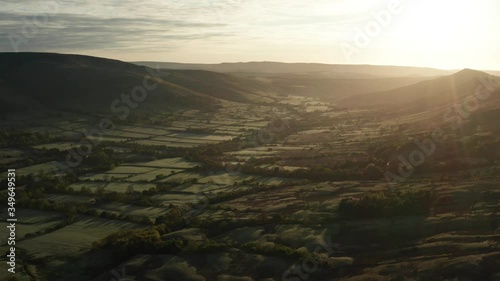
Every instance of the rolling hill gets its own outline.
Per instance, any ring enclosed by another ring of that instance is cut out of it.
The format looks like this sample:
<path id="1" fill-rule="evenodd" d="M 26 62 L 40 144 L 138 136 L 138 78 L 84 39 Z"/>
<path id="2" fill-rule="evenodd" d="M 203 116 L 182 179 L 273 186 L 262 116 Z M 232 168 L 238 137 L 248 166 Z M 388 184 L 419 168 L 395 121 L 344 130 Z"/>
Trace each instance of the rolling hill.
<path id="1" fill-rule="evenodd" d="M 409 111 L 422 111 L 448 104 L 456 103 L 469 96 L 474 95 L 476 89 L 481 83 L 481 81 L 490 81 L 497 84 L 500 82 L 500 78 L 483 72 L 469 69 L 465 69 L 452 75 L 438 78 L 391 90 L 358 95 L 353 96 L 339 100 L 338 105 L 355 107 L 366 106 L 394 106 L 403 107 Z"/>
<path id="2" fill-rule="evenodd" d="M 330 102 L 335 102 L 339 99 L 355 95 L 381 91 L 385 91 L 410 85 L 430 79 L 429 77 L 393 77 L 371 78 L 332 78 L 322 73 L 306 73 L 302 74 L 288 73 L 261 75 L 252 74 L 248 74 L 249 77 L 259 81 L 266 81 L 281 91 L 290 94 L 306 96 L 320 99 Z"/>
<path id="3" fill-rule="evenodd" d="M 170 69 L 155 70 L 156 66 L 147 67 L 115 60 L 78 55 L 68 55 L 48 53 L 0 53 L 0 92 L 1 110 L 5 113 L 27 111 L 35 112 L 41 109 L 72 111 L 84 113 L 112 111 L 111 106 L 116 100 L 123 100 L 122 95 L 130 95 L 132 91 L 138 87 L 143 89 L 144 79 L 158 86 L 146 91 L 147 96 L 138 107 L 139 111 L 161 110 L 181 108 L 206 108 L 217 104 L 222 100 L 237 102 L 261 104 L 275 101 L 279 95 L 303 95 L 332 101 L 342 97 L 376 91 L 389 90 L 429 79 L 424 76 L 380 78 L 375 73 L 367 74 L 370 69 L 377 69 L 378 73 L 401 69 L 397 67 L 352 66 L 336 66 L 313 64 L 252 63 L 246 64 L 222 64 L 222 69 L 233 70 L 241 66 L 250 66 L 249 70 L 280 71 L 300 71 L 336 69 L 336 75 L 328 72 L 311 73 L 223 73 L 206 70 Z M 407 68 L 407 71 L 416 71 L 416 68 Z M 436 70 L 432 74 L 442 73 Z M 351 78 L 339 78 L 340 75 Z M 360 69 L 353 72 L 349 72 L 353 69 Z"/>
<path id="4" fill-rule="evenodd" d="M 311 73 L 327 75 L 331 78 L 369 78 L 392 77 L 413 77 L 417 76 L 428 77 L 447 75 L 452 73 L 452 71 L 429 68 L 415 67 L 391 66 L 363 65 L 322 64 L 316 63 L 291 63 L 269 62 L 250 62 L 211 64 L 195 64 L 183 63 L 161 62 L 133 62 L 136 64 L 152 67 L 158 65 L 162 68 L 169 69 L 187 69 L 204 70 L 225 73 L 263 73 L 267 74 L 286 73 Z"/>
<path id="5" fill-rule="evenodd" d="M 145 99 L 140 101 L 139 111 L 163 110 L 174 110 L 180 108 L 190 108 L 205 109 L 225 101 L 260 104 L 271 103 L 286 95 L 302 95 L 337 102 L 342 106 L 398 105 L 412 103 L 408 108 L 425 108 L 433 104 L 442 104 L 472 93 L 479 77 L 490 77 L 486 73 L 470 70 L 464 70 L 455 74 L 437 78 L 424 75 L 441 75 L 447 71 L 431 69 L 404 67 L 343 65 L 264 63 L 246 63 L 207 65 L 206 69 L 222 71 L 218 72 L 196 69 L 180 69 L 189 68 L 194 65 L 176 64 L 159 64 L 159 68 L 171 65 L 177 69 L 158 69 L 115 60 L 78 55 L 67 55 L 48 53 L 0 53 L 0 111 L 5 112 L 35 111 L 41 108 L 89 113 L 113 111 L 112 106 L 117 100 L 124 105 L 123 95 L 131 95 L 133 91 L 140 95 L 145 92 Z M 259 73 L 241 72 L 223 73 L 233 71 L 262 71 Z M 145 82 L 154 86 L 149 90 L 145 90 Z"/>
<path id="6" fill-rule="evenodd" d="M 301 95 L 321 99 L 330 102 L 342 98 L 354 95 L 389 90 L 418 83 L 429 79 L 451 74 L 451 71 L 427 68 L 391 66 L 355 65 L 337 65 L 310 63 L 249 62 L 245 63 L 194 64 L 151 62 L 135 62 L 135 64 L 152 67 L 157 65 L 161 68 L 172 70 L 200 70 L 223 73 L 246 79 L 242 84 L 260 85 L 282 94 Z"/>
<path id="7" fill-rule="evenodd" d="M 273 101 L 266 96 L 272 91 L 266 84 L 257 85 L 246 79 L 213 72 L 194 70 L 158 70 L 115 60 L 77 55 L 67 55 L 48 53 L 0 53 L 0 98 L 3 111 L 35 110 L 41 108 L 83 112 L 110 112 L 112 103 L 118 100 L 123 100 L 122 95 L 131 95 L 134 91 L 141 101 L 138 110 L 189 108 L 206 108 L 223 100 L 242 102 L 262 103 Z"/>

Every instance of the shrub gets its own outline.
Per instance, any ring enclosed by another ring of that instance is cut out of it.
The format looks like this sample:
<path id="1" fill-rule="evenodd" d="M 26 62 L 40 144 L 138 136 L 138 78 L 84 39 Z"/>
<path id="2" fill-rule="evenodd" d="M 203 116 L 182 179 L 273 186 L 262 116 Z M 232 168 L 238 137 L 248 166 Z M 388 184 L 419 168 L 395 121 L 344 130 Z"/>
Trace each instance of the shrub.
<path id="1" fill-rule="evenodd" d="M 431 190 L 420 190 L 416 191 L 406 191 L 389 193 L 383 192 L 370 193 L 364 194 L 360 199 L 349 198 L 343 199 L 340 203 L 338 210 L 340 215 L 347 218 L 364 218 L 387 217 L 421 215 L 428 215 L 432 204 L 433 196 Z"/>

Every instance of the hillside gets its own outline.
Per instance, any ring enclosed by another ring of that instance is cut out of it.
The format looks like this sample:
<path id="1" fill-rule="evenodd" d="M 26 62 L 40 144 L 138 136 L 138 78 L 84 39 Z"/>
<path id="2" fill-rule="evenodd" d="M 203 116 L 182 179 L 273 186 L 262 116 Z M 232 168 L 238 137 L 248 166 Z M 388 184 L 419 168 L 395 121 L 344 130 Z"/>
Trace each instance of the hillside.
<path id="1" fill-rule="evenodd" d="M 31 115 L 38 114 L 38 118 L 0 120 L 0 163 L 4 171 L 15 169 L 17 186 L 15 206 L 18 218 L 17 233 L 18 280 L 58 280 L 91 281 L 124 280 L 221 280 L 299 280 L 298 270 L 315 267 L 304 279 L 337 281 L 386 280 L 466 280 L 483 281 L 500 280 L 499 228 L 500 132 L 498 128 L 500 97 L 497 92 L 481 103 L 481 108 L 459 123 L 455 114 L 451 124 L 442 114 L 456 102 L 471 94 L 481 77 L 491 78 L 483 72 L 467 70 L 446 77 L 334 78 L 322 73 L 221 73 L 202 70 L 163 70 L 157 74 L 150 68 L 107 59 L 51 54 L 0 55 L 2 109 Z M 145 87 L 153 82 L 158 84 L 134 110 L 143 111 L 122 122 L 100 118 L 114 100 L 140 86 Z M 295 94 L 329 98 L 356 95 L 353 102 L 380 105 L 367 110 L 353 110 Z M 9 173 L 3 173 L 0 179 L 4 203 L 8 201 Z M 63 108 L 66 112 L 40 112 L 37 108 Z M 447 141 L 436 140 L 434 132 L 444 131 Z M 0 242 L 0 251 L 8 254 L 11 246 Z M 391 91 L 373 90 L 408 84 Z M 0 233 L 0 241 L 8 241 L 8 232 Z M 158 77 L 143 85 L 146 75 Z M 5 272 L 0 274 L 0 280 L 7 280 Z M 362 91 L 372 91 L 365 95 L 354 94 Z"/>
<path id="2" fill-rule="evenodd" d="M 161 68 L 172 70 L 201 70 L 228 74 L 241 78 L 238 83 L 247 87 L 257 86 L 257 89 L 285 94 L 299 95 L 317 98 L 327 101 L 332 101 L 354 95 L 394 89 L 410 85 L 433 78 L 450 74 L 449 71 L 425 68 L 389 66 L 353 65 L 339 65 L 296 63 L 257 62 L 241 63 L 203 64 L 192 64 L 152 62 L 136 62 L 136 64 L 153 67 L 157 65 Z"/>
<path id="3" fill-rule="evenodd" d="M 485 72 L 492 75 L 496 76 L 500 76 L 500 71 L 496 70 L 486 70 L 488 71 L 483 71 Z"/>
<path id="4" fill-rule="evenodd" d="M 205 108 L 209 105 L 216 105 L 221 99 L 240 102 L 253 102 L 257 103 L 271 101 L 261 94 L 271 91 L 263 86 L 253 85 L 244 79 L 223 74 L 204 71 L 158 71 L 154 69 L 114 60 L 77 55 L 67 55 L 44 53 L 1 53 L 0 58 L 0 100 L 2 100 L 2 110 L 16 112 L 43 108 L 83 112 L 109 112 L 113 101 L 122 99 L 122 94 L 130 95 L 134 89 L 144 90 L 144 82 L 152 86 L 146 92 L 146 98 L 140 102 L 139 110 L 187 108 Z"/>
<path id="5" fill-rule="evenodd" d="M 452 71 L 429 68 L 415 67 L 391 66 L 363 65 L 322 64 L 316 63 L 291 63 L 269 62 L 257 62 L 209 64 L 195 64 L 183 63 L 161 62 L 133 62 L 136 64 L 150 67 L 159 64 L 160 68 L 171 69 L 188 69 L 205 70 L 226 73 L 236 73 L 240 72 L 249 73 L 318 73 L 327 74 L 331 77 L 342 78 L 395 77 L 421 76 L 428 77 L 452 74 Z"/>
<path id="6" fill-rule="evenodd" d="M 419 111 L 430 109 L 449 103 L 453 103 L 474 94 L 476 89 L 480 83 L 481 79 L 491 81 L 500 81 L 500 78 L 492 76 L 483 72 L 467 69 L 465 69 L 452 75 L 417 83 L 413 85 L 403 87 L 391 90 L 352 96 L 338 101 L 339 105 L 356 107 L 363 106 L 378 106 L 382 105 L 389 106 L 391 105 L 396 106 L 406 105 L 404 109 L 409 109 Z"/>
<path id="7" fill-rule="evenodd" d="M 321 99 L 328 102 L 334 102 L 338 99 L 360 94 L 370 93 L 378 91 L 385 91 L 410 85 L 430 79 L 429 77 L 393 77 L 371 78 L 333 78 L 324 73 L 304 73 L 300 74 L 290 73 L 282 73 L 280 74 L 271 74 L 267 75 L 261 74 L 248 74 L 247 77 L 251 77 L 259 81 L 265 81 L 271 84 L 276 88 L 289 94 L 299 95 Z"/>
<path id="8" fill-rule="evenodd" d="M 1 53 L 0 58 L 0 100 L 3 113 L 37 112 L 48 110 L 59 110 L 91 113 L 100 112 L 110 112 L 112 104 L 124 94 L 130 94 L 135 87 L 143 85 L 145 77 L 156 76 L 149 83 L 156 81 L 157 87 L 147 92 L 147 97 L 136 110 L 142 111 L 184 108 L 207 108 L 207 105 L 214 105 L 223 100 L 257 104 L 273 102 L 280 95 L 302 95 L 331 101 L 343 97 L 375 91 L 383 91 L 408 85 L 428 79 L 427 77 L 409 77 L 373 78 L 375 74 L 367 74 L 369 69 L 378 69 L 376 73 L 398 67 L 345 66 L 345 71 L 337 66 L 314 64 L 249 63 L 249 70 L 270 71 L 303 71 L 336 69 L 336 75 L 328 72 L 313 73 L 221 73 L 205 70 L 187 70 L 183 69 L 154 71 L 155 65 L 151 63 L 151 68 L 115 60 L 77 55 L 68 55 L 44 53 Z M 248 64 L 221 64 L 222 68 L 232 70 Z M 349 78 L 337 78 L 340 74 Z M 351 73 L 352 69 L 360 69 Z"/>

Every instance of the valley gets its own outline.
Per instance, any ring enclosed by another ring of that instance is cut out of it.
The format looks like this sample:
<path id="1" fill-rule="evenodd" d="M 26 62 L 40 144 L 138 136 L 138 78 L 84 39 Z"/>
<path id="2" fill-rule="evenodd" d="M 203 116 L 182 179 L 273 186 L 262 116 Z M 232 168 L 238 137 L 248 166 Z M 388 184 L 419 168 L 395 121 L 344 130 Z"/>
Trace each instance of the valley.
<path id="1" fill-rule="evenodd" d="M 498 125 L 500 105 L 499 78 L 480 71 L 466 70 L 448 73 L 428 69 L 417 77 L 403 71 L 403 78 L 366 68 L 346 78 L 331 77 L 336 68 L 318 76 L 327 83 L 318 93 L 315 72 L 300 65 L 290 74 L 255 68 L 215 72 L 211 70 L 148 68 L 128 63 L 81 56 L 45 54 L 0 54 L 0 68 L 11 67 L 0 75 L 2 107 L 0 126 L 0 150 L 2 170 L 16 169 L 17 252 L 18 280 L 155 280 L 346 280 L 350 281 L 417 280 L 500 280 L 500 231 L 499 227 L 500 135 Z M 158 86 L 124 116 L 113 110 L 112 102 L 142 85 L 146 76 Z M 324 98 L 332 84 L 345 87 L 338 96 Z M 369 94 L 366 73 L 378 78 Z M 9 251 L 5 236 L 0 238 L 1 253 Z M 5 173 L 1 175 L 3 189 L 7 189 Z M 293 80 L 299 91 L 289 90 Z M 8 226 L 3 219 L 0 228 Z M 7 200 L 3 191 L 1 201 Z"/>

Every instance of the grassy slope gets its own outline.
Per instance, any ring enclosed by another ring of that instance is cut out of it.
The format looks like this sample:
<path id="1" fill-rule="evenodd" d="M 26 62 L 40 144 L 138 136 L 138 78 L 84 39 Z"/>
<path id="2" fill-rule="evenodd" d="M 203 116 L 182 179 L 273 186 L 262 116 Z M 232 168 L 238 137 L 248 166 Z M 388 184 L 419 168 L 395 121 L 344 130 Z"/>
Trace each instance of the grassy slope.
<path id="1" fill-rule="evenodd" d="M 66 55 L 43 53 L 1 53 L 0 58 L 0 86 L 2 90 L 0 98 L 3 102 L 3 109 L 15 108 L 18 112 L 20 108 L 26 108 L 27 104 L 36 104 L 56 109 L 86 111 L 107 111 L 114 100 L 119 99 L 123 93 L 130 94 L 135 87 L 143 85 L 143 79 L 152 73 L 157 73 L 158 87 L 148 92 L 147 99 L 141 103 L 141 110 L 182 107 L 193 108 L 202 108 L 215 103 L 220 99 L 242 102 L 266 102 L 271 101 L 262 93 L 271 92 L 266 86 L 252 85 L 243 79 L 221 74 L 202 71 L 159 71 L 119 61 L 78 55 Z"/>

